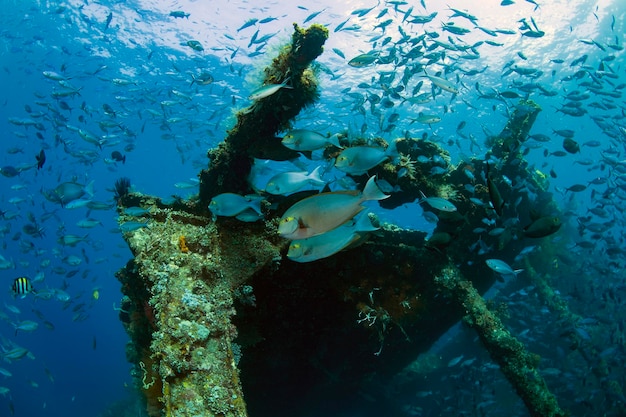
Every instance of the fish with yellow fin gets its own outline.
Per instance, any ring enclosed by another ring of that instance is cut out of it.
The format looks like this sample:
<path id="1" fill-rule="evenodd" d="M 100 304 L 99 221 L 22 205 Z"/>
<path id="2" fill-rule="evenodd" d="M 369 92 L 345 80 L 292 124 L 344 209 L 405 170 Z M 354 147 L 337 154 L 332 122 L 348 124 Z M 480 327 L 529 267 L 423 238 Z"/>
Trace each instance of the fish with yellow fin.
<path id="1" fill-rule="evenodd" d="M 363 202 L 373 200 L 380 200 L 390 197 L 381 191 L 375 181 L 375 177 L 371 177 L 367 182 L 362 192 L 354 191 L 341 191 L 322 193 L 306 198 L 296 203 L 287 210 L 280 220 L 278 230 L 280 236 L 289 239 L 303 239 L 325 233 L 347 222 L 364 209 Z"/>

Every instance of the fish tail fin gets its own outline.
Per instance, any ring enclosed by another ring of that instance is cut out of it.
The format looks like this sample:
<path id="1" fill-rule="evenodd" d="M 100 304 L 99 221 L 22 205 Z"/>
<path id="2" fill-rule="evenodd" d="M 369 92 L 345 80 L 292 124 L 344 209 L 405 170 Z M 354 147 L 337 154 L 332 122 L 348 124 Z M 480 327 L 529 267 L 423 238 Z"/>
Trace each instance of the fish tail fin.
<path id="1" fill-rule="evenodd" d="M 308 182 L 314 185 L 316 185 L 321 186 L 326 184 L 326 182 L 321 178 L 323 166 L 321 165 L 317 167 L 307 176 L 308 178 Z"/>
<path id="2" fill-rule="evenodd" d="M 362 233 L 375 231 L 381 229 L 373 225 L 369 216 L 366 212 L 358 218 L 354 227 L 354 231 L 358 233 Z"/>
<path id="3" fill-rule="evenodd" d="M 259 196 L 255 195 L 249 195 L 245 196 L 248 201 L 248 208 L 249 208 L 253 210 L 260 215 L 262 215 L 261 204 L 263 200 L 263 198 Z"/>
<path id="4" fill-rule="evenodd" d="M 94 191 L 93 188 L 95 180 L 92 180 L 85 186 L 84 191 L 91 197 L 95 196 L 94 195 Z"/>
<path id="5" fill-rule="evenodd" d="M 261 206 L 261 200 L 255 200 L 251 202 L 249 207 L 257 213 L 257 214 L 262 215 Z"/>
<path id="6" fill-rule="evenodd" d="M 383 193 L 375 182 L 376 176 L 372 176 L 367 182 L 364 188 L 362 195 L 362 201 L 375 200 L 382 200 L 387 198 L 391 196 Z"/>
<path id="7" fill-rule="evenodd" d="M 327 142 L 338 148 L 343 148 L 340 143 L 339 140 L 339 134 L 337 133 L 335 133 L 328 138 Z"/>
<path id="8" fill-rule="evenodd" d="M 385 154 L 389 159 L 394 160 L 399 157 L 399 154 L 397 148 L 397 140 L 392 140 L 385 151 Z"/>

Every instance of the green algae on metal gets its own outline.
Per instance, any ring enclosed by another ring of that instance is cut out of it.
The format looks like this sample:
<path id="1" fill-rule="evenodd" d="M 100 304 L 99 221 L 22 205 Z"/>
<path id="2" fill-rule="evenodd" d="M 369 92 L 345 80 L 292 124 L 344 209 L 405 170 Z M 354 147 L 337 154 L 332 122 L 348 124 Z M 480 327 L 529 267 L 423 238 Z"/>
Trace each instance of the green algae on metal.
<path id="1" fill-rule="evenodd" d="M 434 282 L 440 287 L 441 293 L 448 293 L 456 300 L 462 304 L 465 310 L 464 322 L 476 330 L 483 344 L 494 361 L 498 363 L 502 371 L 513 386 L 526 405 L 531 415 L 546 417 L 567 415 L 559 406 L 553 394 L 549 391 L 546 383 L 537 368 L 539 361 L 539 357 L 526 351 L 522 343 L 510 334 L 496 315 L 489 310 L 484 300 L 468 280 L 467 282 L 455 267 L 450 266 L 443 269 L 440 275 L 436 276 Z"/>
<path id="2" fill-rule="evenodd" d="M 304 108 L 313 104 L 318 99 L 318 80 L 310 65 L 323 51 L 323 45 L 328 37 L 328 29 L 315 23 L 305 30 L 294 24 L 294 31 L 291 44 L 284 47 L 269 67 L 265 69 L 264 85 L 282 83 L 289 77 L 291 89 L 283 88 L 274 94 L 254 102 L 248 108 L 238 112 L 236 125 L 229 130 L 226 139 L 207 154 L 210 160 L 209 167 L 200 174 L 201 181 L 199 199 L 202 207 L 207 207 L 211 197 L 223 192 L 248 193 L 252 191 L 247 181 L 252 165 L 253 158 L 260 152 L 267 154 L 285 151 L 281 141 L 274 135 L 291 127 L 291 122 Z"/>
<path id="3" fill-rule="evenodd" d="M 134 345 L 130 357 L 137 366 L 138 384 L 149 397 L 157 395 L 168 415 L 177 416 L 197 415 L 242 416 L 246 414 L 236 363 L 237 348 L 233 341 L 237 334 L 236 328 L 230 323 L 234 312 L 232 295 L 235 288 L 247 279 L 246 270 L 251 273 L 262 265 L 261 260 L 269 261 L 278 256 L 278 250 L 271 245 L 272 239 L 257 230 L 237 232 L 240 224 L 233 221 L 229 227 L 218 227 L 207 218 L 168 209 L 152 208 L 148 226 L 125 234 L 125 238 L 136 257 L 118 276 L 122 284 L 122 291 L 132 299 L 126 305 L 126 327 Z M 256 259 L 258 263 L 253 265 L 242 258 L 244 240 L 251 259 Z M 147 398 L 151 415 L 156 415 L 154 398 Z M 235 236 L 239 239 L 221 239 L 220 234 Z M 163 388 L 157 393 L 153 392 L 154 386 Z M 181 241 L 185 242 L 186 251 L 182 250 Z"/>

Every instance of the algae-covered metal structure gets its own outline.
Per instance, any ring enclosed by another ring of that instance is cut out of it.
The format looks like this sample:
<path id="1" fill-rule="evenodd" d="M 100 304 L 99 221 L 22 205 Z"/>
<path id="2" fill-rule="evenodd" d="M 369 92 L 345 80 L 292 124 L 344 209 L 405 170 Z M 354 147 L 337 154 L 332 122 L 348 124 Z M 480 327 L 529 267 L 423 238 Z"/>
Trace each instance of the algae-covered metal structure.
<path id="1" fill-rule="evenodd" d="M 382 207 L 392 208 L 420 198 L 421 192 L 453 201 L 458 211 L 440 213 L 435 231 L 428 239 L 426 234 L 385 223 L 360 246 L 314 262 L 297 264 L 284 257 L 289 242 L 277 234 L 278 219 L 302 194 L 288 197 L 266 196 L 265 220 L 251 223 L 224 217 L 214 219 L 207 208 L 212 197 L 224 192 L 245 194 L 253 191 L 247 181 L 254 157 L 268 158 L 286 152 L 276 134 L 289 128 L 294 116 L 317 99 L 317 80 L 310 64 L 322 52 L 328 31 L 317 24 L 305 29 L 294 26 L 293 42 L 285 47 L 265 71 L 265 85 L 290 82 L 290 86 L 260 100 L 238 114 L 236 124 L 217 148 L 209 151 L 209 167 L 201 172 L 198 198 L 165 206 L 158 198 L 125 191 L 117 193 L 120 225 L 130 221 L 147 222 L 147 226 L 123 233 L 134 257 L 117 275 L 125 295 L 119 315 L 131 338 L 127 356 L 134 365 L 138 387 L 144 394 L 150 416 L 283 416 L 304 415 L 308 405 L 326 397 L 330 403 L 359 400 L 363 381 L 388 379 L 428 349 L 437 338 L 461 318 L 476 331 L 485 347 L 534 416 L 565 416 L 537 370 L 538 356 L 526 351 L 479 295 L 494 284 L 494 275 L 484 262 L 486 257 L 468 249 L 476 240 L 471 231 L 496 210 L 504 218 L 514 209 L 523 225 L 542 218 L 556 230 L 560 225 L 558 210 L 546 189 L 545 178 L 529 167 L 519 150 L 541 108 L 529 100 L 518 103 L 501 134 L 490 139 L 492 165 L 479 158 L 448 167 L 445 174 L 432 175 L 430 163 L 415 163 L 421 155 L 450 162 L 446 151 L 428 140 L 405 137 L 396 141 L 401 163 L 386 162 L 368 172 L 404 190 L 381 202 Z M 497 249 L 500 255 L 520 253 L 525 238 L 534 238 L 520 224 L 497 236 L 484 235 L 483 244 Z M 503 181 L 502 177 L 519 178 L 532 186 L 537 194 L 536 203 Z M 150 210 L 139 217 L 127 215 L 125 208 L 137 206 Z M 475 201 L 500 201 L 516 201 L 516 205 L 478 205 Z M 470 172 L 476 179 L 473 194 L 463 186 Z M 368 176 L 353 177 L 362 187 Z M 551 247 L 546 244 L 541 256 L 550 256 Z M 329 147 L 327 153 L 330 157 L 338 149 Z M 436 210 L 423 203 L 425 210 Z"/>

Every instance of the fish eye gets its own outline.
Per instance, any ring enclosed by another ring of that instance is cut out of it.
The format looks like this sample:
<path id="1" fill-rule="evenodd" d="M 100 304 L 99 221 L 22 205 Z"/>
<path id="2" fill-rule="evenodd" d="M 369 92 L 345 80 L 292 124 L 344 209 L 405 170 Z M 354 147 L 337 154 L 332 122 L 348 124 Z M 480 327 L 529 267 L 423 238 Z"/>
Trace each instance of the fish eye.
<path id="1" fill-rule="evenodd" d="M 299 224 L 296 218 L 292 216 L 290 216 L 281 220 L 279 224 L 279 232 L 282 234 L 290 234 L 294 232 L 298 229 L 299 225 Z"/>
<path id="2" fill-rule="evenodd" d="M 302 256 L 302 248 L 300 243 L 295 243 L 293 241 L 290 245 L 288 252 L 288 256 L 295 258 Z"/>

